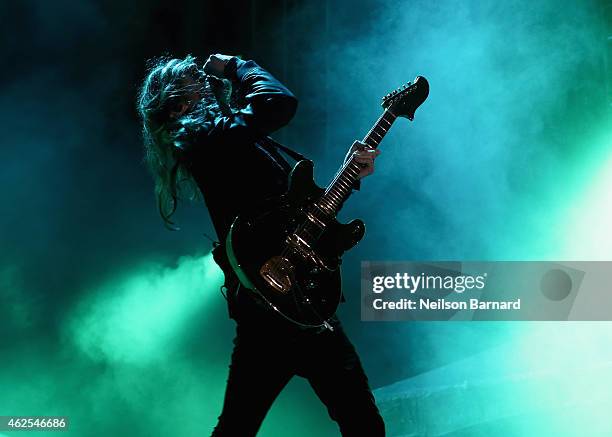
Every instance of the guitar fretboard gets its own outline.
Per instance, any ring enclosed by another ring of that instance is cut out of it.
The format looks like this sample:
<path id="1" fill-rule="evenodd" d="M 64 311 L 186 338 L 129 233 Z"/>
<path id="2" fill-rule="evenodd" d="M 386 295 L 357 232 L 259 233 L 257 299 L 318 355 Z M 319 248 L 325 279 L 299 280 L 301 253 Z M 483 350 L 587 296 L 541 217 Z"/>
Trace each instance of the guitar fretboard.
<path id="1" fill-rule="evenodd" d="M 333 215 L 337 213 L 348 196 L 349 196 L 361 170 L 361 165 L 351 156 L 348 160 L 343 163 L 332 182 L 327 187 L 324 194 L 317 203 L 318 207 L 328 214 Z M 396 116 L 387 109 L 383 113 L 364 138 L 362 142 L 376 149 L 396 119 Z"/>

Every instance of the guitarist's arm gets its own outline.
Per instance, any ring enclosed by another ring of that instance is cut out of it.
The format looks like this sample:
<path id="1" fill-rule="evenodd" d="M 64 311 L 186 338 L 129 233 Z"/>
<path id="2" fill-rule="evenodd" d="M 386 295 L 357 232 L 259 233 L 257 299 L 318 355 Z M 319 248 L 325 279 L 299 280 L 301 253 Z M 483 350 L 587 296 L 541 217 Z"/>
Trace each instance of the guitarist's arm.
<path id="1" fill-rule="evenodd" d="M 241 147 L 251 147 L 257 139 L 266 136 L 287 124 L 293 117 L 297 108 L 297 97 L 268 72 L 253 61 L 244 61 L 234 57 L 217 54 L 209 57 L 203 68 L 208 75 L 232 80 L 232 86 L 240 88 L 244 98 L 240 108 L 232 110 L 230 114 L 220 114 L 213 119 L 196 125 L 190 124 L 181 128 L 175 145 L 181 151 L 181 158 L 188 161 L 197 160 L 200 154 L 214 153 L 219 158 L 230 153 L 239 153 Z"/>
<path id="2" fill-rule="evenodd" d="M 240 87 L 244 95 L 245 105 L 228 116 L 218 117 L 207 129 L 208 137 L 215 137 L 220 134 L 234 134 L 255 138 L 270 134 L 287 124 L 293 117 L 297 108 L 297 99 L 289 90 L 269 73 L 253 61 L 247 61 L 241 60 L 236 57 L 222 57 L 223 62 L 216 69 L 208 68 L 211 74 L 231 80 L 234 86 Z M 207 64 L 203 69 L 207 70 Z"/>

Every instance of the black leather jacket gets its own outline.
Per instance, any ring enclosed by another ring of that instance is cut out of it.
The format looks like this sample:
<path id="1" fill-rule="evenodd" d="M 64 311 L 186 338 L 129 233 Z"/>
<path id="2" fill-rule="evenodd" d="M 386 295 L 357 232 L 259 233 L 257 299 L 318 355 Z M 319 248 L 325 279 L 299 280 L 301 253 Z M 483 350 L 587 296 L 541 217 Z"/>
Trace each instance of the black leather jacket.
<path id="1" fill-rule="evenodd" d="M 254 204 L 266 198 L 283 194 L 287 188 L 287 176 L 291 167 L 277 151 L 260 140 L 288 123 L 293 117 L 297 108 L 297 99 L 290 91 L 269 73 L 254 62 L 232 58 L 226 66 L 225 76 L 239 86 L 247 104 L 239 111 L 227 116 L 220 116 L 203 126 L 193 135 L 189 146 L 182 149 L 182 157 L 186 162 L 203 195 L 219 240 L 224 242 L 234 218 Z"/>

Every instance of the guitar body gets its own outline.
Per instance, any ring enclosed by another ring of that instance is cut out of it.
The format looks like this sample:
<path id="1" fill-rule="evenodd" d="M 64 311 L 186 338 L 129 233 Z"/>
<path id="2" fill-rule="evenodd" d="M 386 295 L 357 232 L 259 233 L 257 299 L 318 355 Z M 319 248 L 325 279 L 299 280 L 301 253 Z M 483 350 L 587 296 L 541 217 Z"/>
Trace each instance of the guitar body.
<path id="1" fill-rule="evenodd" d="M 296 164 L 289 177 L 289 188 L 286 194 L 276 199 L 270 199 L 248 214 L 237 216 L 228 235 L 226 245 L 229 260 L 242 285 L 260 296 L 274 310 L 296 324 L 308 327 L 329 326 L 326 321 L 333 316 L 341 300 L 341 290 L 340 255 L 360 241 L 366 228 L 360 220 L 355 220 L 348 224 L 341 224 L 333 217 L 318 215 L 315 223 L 308 219 L 314 203 L 323 194 L 323 190 L 314 183 L 312 162 L 304 160 Z M 295 244 L 291 244 L 291 238 L 301 227 L 303 231 Z M 309 224 L 308 231 L 302 226 L 304 222 Z"/>

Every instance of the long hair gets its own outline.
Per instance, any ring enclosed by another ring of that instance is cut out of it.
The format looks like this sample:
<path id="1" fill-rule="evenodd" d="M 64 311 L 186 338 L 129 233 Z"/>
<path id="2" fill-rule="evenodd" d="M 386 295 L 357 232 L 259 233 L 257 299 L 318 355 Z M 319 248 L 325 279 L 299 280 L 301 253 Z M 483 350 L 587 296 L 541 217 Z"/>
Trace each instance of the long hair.
<path id="1" fill-rule="evenodd" d="M 148 69 L 138 94 L 137 107 L 142 123 L 142 130 L 145 152 L 145 161 L 155 180 L 155 191 L 159 212 L 166 226 L 174 231 L 178 229 L 171 220 L 171 216 L 175 213 L 179 200 L 195 200 L 202 195 L 185 162 L 180 159 L 179 145 L 190 141 L 189 137 L 207 122 L 213 120 L 216 116 L 229 110 L 229 105 L 223 104 L 232 92 L 228 81 L 221 81 L 209 76 L 204 78 L 197 66 L 195 57 L 188 55 L 183 59 L 164 57 L 152 59 L 148 63 Z M 194 92 L 198 92 L 201 97 L 200 101 L 194 102 L 187 111 L 178 118 L 172 118 L 171 114 Z"/>

